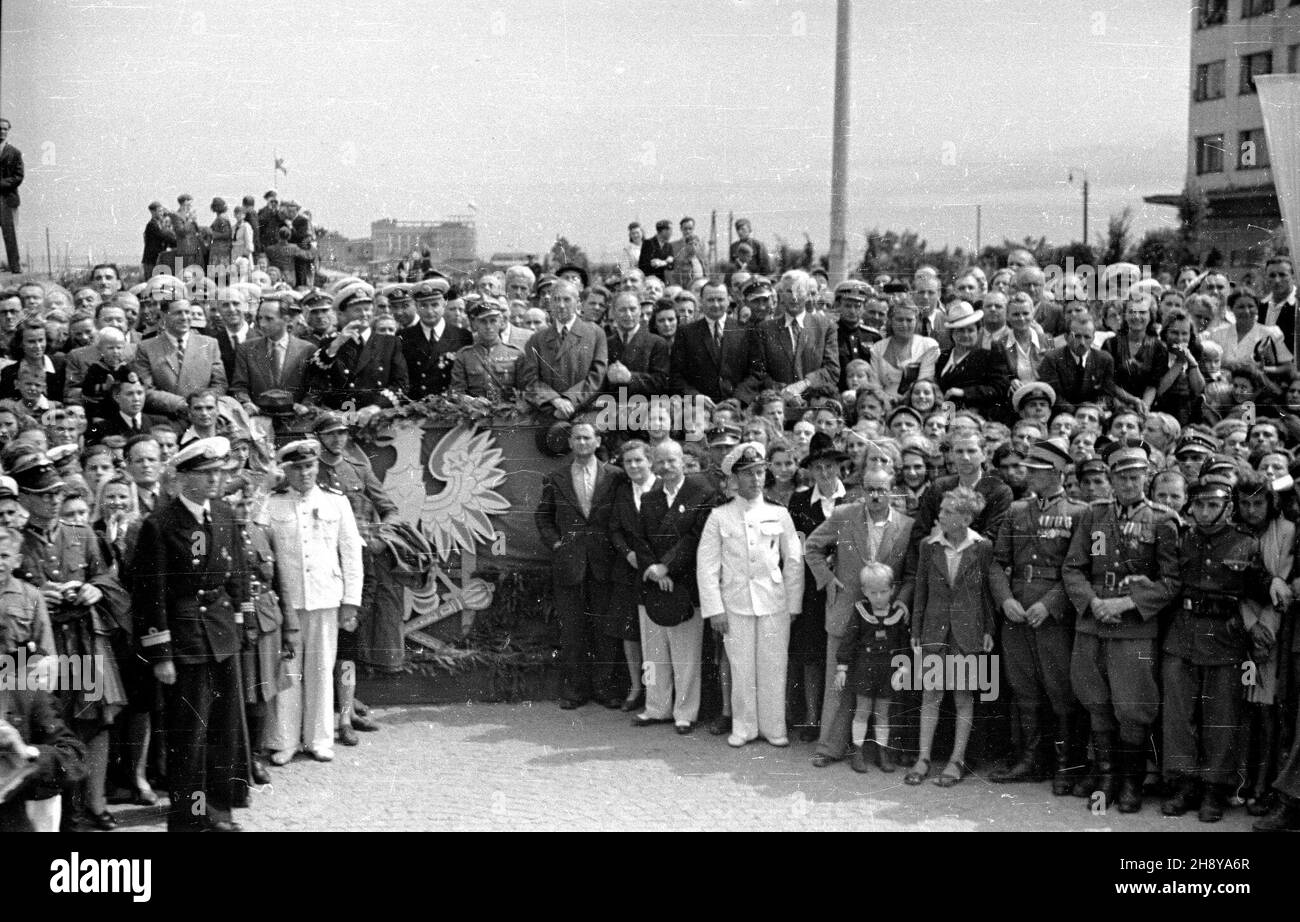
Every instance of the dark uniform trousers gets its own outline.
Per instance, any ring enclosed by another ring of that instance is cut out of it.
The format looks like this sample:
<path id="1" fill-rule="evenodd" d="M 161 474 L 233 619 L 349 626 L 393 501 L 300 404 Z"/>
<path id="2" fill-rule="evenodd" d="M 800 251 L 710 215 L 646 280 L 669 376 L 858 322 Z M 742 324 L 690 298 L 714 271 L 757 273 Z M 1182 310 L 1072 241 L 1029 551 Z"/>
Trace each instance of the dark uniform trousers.
<path id="1" fill-rule="evenodd" d="M 1045 700 L 1054 714 L 1061 718 L 1068 716 L 1076 704 L 1070 681 L 1073 634 L 1071 627 L 1050 617 L 1037 628 L 1010 622 L 1003 622 L 1001 639 L 1007 677 L 1014 695 L 1023 707 L 1034 707 Z"/>
<path id="2" fill-rule="evenodd" d="M 1269 583 L 1260 558 L 1257 538 L 1232 525 L 1208 536 L 1195 528 L 1184 535 L 1180 559 L 1184 593 L 1164 638 L 1162 663 L 1164 771 L 1167 777 L 1194 776 L 1209 784 L 1227 785 L 1238 779 L 1238 762 L 1244 736 L 1245 694 L 1242 668 L 1250 653 L 1240 611 L 1242 600 L 1248 596 L 1259 601 Z"/>
<path id="3" fill-rule="evenodd" d="M 1074 694 L 1089 713 L 1093 733 L 1119 733 L 1120 742 L 1131 747 L 1145 747 L 1149 730 L 1158 717 L 1160 700 L 1157 682 L 1157 615 L 1175 598 L 1180 588 L 1177 530 L 1173 513 L 1144 499 L 1125 510 L 1112 501 L 1099 501 L 1086 508 L 1075 528 L 1062 571 L 1065 588 L 1077 613 L 1076 634 L 1071 658 L 1070 679 Z M 1118 624 L 1100 623 L 1090 610 L 1093 598 L 1130 597 L 1138 608 L 1124 612 Z M 1129 586 L 1125 579 L 1140 576 L 1147 580 Z"/>
<path id="4" fill-rule="evenodd" d="M 168 816 L 168 831 L 192 831 L 204 829 L 208 822 L 230 821 L 235 784 L 246 779 L 246 767 L 241 764 L 239 740 L 243 733 L 243 699 L 238 656 L 231 655 L 220 661 L 195 663 L 175 662 L 177 681 L 164 689 L 167 718 L 167 763 L 171 807 Z"/>

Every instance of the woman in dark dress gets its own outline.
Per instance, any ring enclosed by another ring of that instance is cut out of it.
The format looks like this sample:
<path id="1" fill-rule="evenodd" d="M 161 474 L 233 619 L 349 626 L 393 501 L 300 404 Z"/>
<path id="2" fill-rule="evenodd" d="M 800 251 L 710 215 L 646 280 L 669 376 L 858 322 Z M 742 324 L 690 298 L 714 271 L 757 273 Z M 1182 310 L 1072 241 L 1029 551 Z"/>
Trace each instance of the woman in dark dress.
<path id="1" fill-rule="evenodd" d="M 1009 393 L 1011 376 L 1003 350 L 980 348 L 981 312 L 966 302 L 958 302 L 949 311 L 946 329 L 953 341 L 953 348 L 941 354 L 936 365 L 936 379 L 940 393 L 959 409 L 973 410 L 988 420 L 1005 420 L 1010 412 Z"/>
<path id="2" fill-rule="evenodd" d="M 1132 407 L 1147 410 L 1154 402 L 1162 376 L 1168 368 L 1167 350 L 1158 335 L 1155 319 L 1155 302 L 1150 296 L 1141 295 L 1128 302 L 1124 310 L 1124 318 L 1119 330 L 1101 346 L 1114 360 L 1114 380 L 1119 392 L 1118 397 Z"/>
<path id="3" fill-rule="evenodd" d="M 816 579 L 805 564 L 804 598 L 801 613 L 791 624 L 789 647 L 789 664 L 796 677 L 802 680 L 806 719 L 796 723 L 802 741 L 811 742 L 818 738 L 822 701 L 827 639 L 825 624 L 826 593 L 816 589 Z M 835 447 L 831 438 L 820 431 L 813 436 L 806 456 L 800 466 L 812 476 L 812 486 L 797 490 L 790 498 L 788 509 L 796 531 L 803 540 L 828 518 L 833 507 L 847 501 L 847 491 L 841 480 L 841 466 L 849 456 Z"/>
<path id="4" fill-rule="evenodd" d="M 655 487 L 656 479 L 651 470 L 648 445 L 641 440 L 629 440 L 620 449 L 620 461 L 625 475 L 614 486 L 609 531 L 611 544 L 616 552 L 611 566 L 609 602 L 601 628 L 607 637 L 622 640 L 629 673 L 630 688 L 627 698 L 620 702 L 616 697 L 607 701 L 605 706 L 629 712 L 639 710 L 644 704 L 644 687 L 642 683 L 642 659 L 639 615 L 642 587 L 641 575 L 644 569 L 636 559 L 634 547 L 637 542 L 640 503 L 643 495 Z"/>

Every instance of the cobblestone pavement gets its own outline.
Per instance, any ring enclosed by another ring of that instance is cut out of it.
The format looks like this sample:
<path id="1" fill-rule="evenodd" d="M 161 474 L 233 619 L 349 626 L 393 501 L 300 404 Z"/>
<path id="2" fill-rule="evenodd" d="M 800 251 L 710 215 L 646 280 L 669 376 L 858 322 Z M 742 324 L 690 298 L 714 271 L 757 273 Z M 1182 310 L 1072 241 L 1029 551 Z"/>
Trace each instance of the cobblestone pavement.
<path id="1" fill-rule="evenodd" d="M 617 830 L 1121 831 L 1244 831 L 1251 821 L 1243 809 L 1232 809 L 1222 824 L 1200 824 L 1194 816 L 1166 819 L 1150 799 L 1139 815 L 1090 815 L 1084 800 L 1052 797 L 1047 785 L 993 785 L 974 774 L 952 789 L 904 786 L 901 773 L 856 775 L 844 762 L 819 770 L 811 766 L 812 745 L 796 743 L 782 751 L 760 741 L 736 751 L 701 728 L 689 736 L 678 736 L 670 725 L 635 729 L 624 714 L 591 706 L 567 713 L 551 701 L 508 705 L 477 704 L 374 709 L 384 730 L 363 735 L 357 748 L 336 747 L 336 761 L 322 765 L 302 756 L 283 768 L 273 768 L 274 784 L 255 793 L 252 809 L 239 811 L 236 818 L 249 830 Z M 163 831 L 161 808 L 114 808 L 126 831 Z"/>

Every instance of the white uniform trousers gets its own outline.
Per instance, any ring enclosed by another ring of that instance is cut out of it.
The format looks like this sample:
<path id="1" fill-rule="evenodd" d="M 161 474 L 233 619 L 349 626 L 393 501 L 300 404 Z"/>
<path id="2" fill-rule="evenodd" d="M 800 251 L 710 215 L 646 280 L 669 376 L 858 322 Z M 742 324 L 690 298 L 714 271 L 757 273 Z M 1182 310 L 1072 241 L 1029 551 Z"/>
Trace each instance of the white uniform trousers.
<path id="1" fill-rule="evenodd" d="M 334 741 L 334 686 L 333 673 L 337 648 L 338 608 L 297 611 L 301 626 L 301 648 L 297 657 L 286 664 L 291 677 L 290 687 L 281 690 L 270 702 L 272 713 L 267 730 L 266 748 L 272 751 L 291 751 L 303 748 L 313 752 L 332 752 Z"/>
<path id="2" fill-rule="evenodd" d="M 643 676 L 646 692 L 645 717 L 662 721 L 670 716 L 679 725 L 694 723 L 699 715 L 703 634 L 703 619 L 697 610 L 688 621 L 669 627 L 656 624 L 648 616 L 644 606 L 638 606 L 642 649 Z"/>
<path id="3" fill-rule="evenodd" d="M 731 669 L 732 735 L 750 741 L 760 735 L 769 740 L 786 738 L 786 689 L 790 617 L 787 613 L 759 616 L 728 613 L 728 629 L 724 643 Z"/>

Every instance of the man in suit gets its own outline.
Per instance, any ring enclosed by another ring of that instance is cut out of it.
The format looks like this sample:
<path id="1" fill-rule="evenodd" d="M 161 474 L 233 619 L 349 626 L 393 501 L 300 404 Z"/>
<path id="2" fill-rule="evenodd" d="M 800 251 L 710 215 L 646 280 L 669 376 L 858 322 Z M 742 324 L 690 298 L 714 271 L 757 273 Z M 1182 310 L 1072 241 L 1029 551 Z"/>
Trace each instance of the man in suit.
<path id="1" fill-rule="evenodd" d="M 705 522 L 716 501 L 716 494 L 705 475 L 684 475 L 684 454 L 680 444 L 668 439 L 652 449 L 654 469 L 660 482 L 641 499 L 638 540 L 633 546 L 642 582 L 642 603 L 638 608 L 646 689 L 645 709 L 632 720 L 636 726 L 673 721 L 679 734 L 689 734 L 694 728 L 699 713 L 703 642 L 703 627 L 695 581 L 696 548 Z"/>
<path id="2" fill-rule="evenodd" d="M 797 269 L 783 275 L 777 287 L 778 315 L 759 324 L 752 360 L 750 379 L 752 390 L 778 390 L 785 397 L 801 397 L 812 388 L 837 395 L 840 375 L 839 352 L 835 321 L 824 314 L 813 314 L 807 309 L 815 290 L 815 284 L 809 275 Z"/>
<path id="3" fill-rule="evenodd" d="M 747 402 L 753 395 L 748 379 L 752 362 L 753 332 L 727 315 L 729 297 L 726 285 L 720 280 L 715 279 L 705 284 L 700 294 L 702 318 L 679 329 L 674 341 L 671 358 L 671 393 L 708 399 L 710 405 L 734 397 Z"/>
<path id="4" fill-rule="evenodd" d="M 222 289 L 222 295 L 217 304 L 217 310 L 221 323 L 214 336 L 217 342 L 225 374 L 228 381 L 233 379 L 237 349 L 250 339 L 257 335 L 248 321 L 249 297 L 247 290 L 232 285 Z"/>
<path id="5" fill-rule="evenodd" d="M 761 735 L 775 747 L 789 746 L 786 728 L 786 682 L 790 623 L 802 610 L 804 577 L 801 545 L 787 509 L 764 500 L 762 491 L 767 468 L 765 451 L 759 443 L 747 442 L 737 445 L 722 459 L 721 474 L 737 479 L 737 496 L 712 510 L 704 526 L 697 551 L 696 573 L 702 614 L 723 636 L 731 672 L 732 731 L 727 744 L 739 749 Z"/>
<path id="6" fill-rule="evenodd" d="M 237 766 L 243 730 L 243 702 L 238 659 L 243 632 L 236 614 L 246 611 L 249 601 L 248 575 L 243 565 L 242 543 L 229 506 L 220 498 L 230 446 L 223 437 L 197 441 L 178 452 L 173 461 L 180 483 L 180 495 L 149 515 L 139 533 L 134 567 L 133 606 L 143 655 L 149 660 L 166 699 L 167 774 L 170 788 L 169 831 L 241 831 L 232 817 L 235 780 L 244 774 Z"/>
<path id="7" fill-rule="evenodd" d="M 257 323 L 259 336 L 245 341 L 236 352 L 230 393 L 252 415 L 258 414 L 257 397 L 271 390 L 285 390 L 291 394 L 295 410 L 305 414 L 307 409 L 303 404 L 306 392 L 306 379 L 308 363 L 317 349 L 310 342 L 289 335 L 285 301 L 277 298 L 263 300 L 258 308 Z M 275 417 L 278 426 L 282 417 Z"/>
<path id="8" fill-rule="evenodd" d="M 734 225 L 738 239 L 732 243 L 729 255 L 734 265 L 738 260 L 738 251 L 742 244 L 749 246 L 753 255 L 748 264 L 750 271 L 762 275 L 768 274 L 771 270 L 771 260 L 766 247 L 762 242 L 752 236 L 752 225 L 748 219 L 743 217 L 735 220 Z"/>
<path id="9" fill-rule="evenodd" d="M 178 300 L 168 303 L 162 332 L 157 336 L 142 342 L 131 365 L 150 391 L 146 407 L 178 418 L 184 408 L 186 395 L 201 388 L 211 388 L 221 395 L 227 391 L 227 380 L 216 340 L 190 330 L 190 301 Z"/>
<path id="10" fill-rule="evenodd" d="M 414 285 L 412 293 L 419 322 L 398 331 L 409 377 L 408 395 L 415 401 L 427 396 L 445 393 L 451 380 L 451 368 L 456 352 L 473 344 L 473 339 L 469 331 L 450 325 L 444 315 L 449 284 L 445 278 L 433 278 Z"/>
<path id="11" fill-rule="evenodd" d="M 18 274 L 22 272 L 16 229 L 17 218 L 16 213 L 21 201 L 18 190 L 24 179 L 24 166 L 21 152 L 7 141 L 11 126 L 8 119 L 0 118 L 0 225 L 3 235 L 9 271 Z"/>
<path id="12" fill-rule="evenodd" d="M 662 219 L 656 223 L 656 235 L 643 242 L 638 267 L 645 277 L 654 275 L 666 283 L 668 273 L 674 268 L 674 252 L 670 241 L 672 226 L 670 220 Z"/>
<path id="13" fill-rule="evenodd" d="M 915 549 L 909 541 L 914 521 L 891 507 L 892 477 L 880 468 L 868 468 L 862 480 L 865 499 L 837 507 L 805 540 L 805 558 L 819 590 L 826 590 L 827 657 L 821 732 L 812 765 L 821 768 L 844 758 L 850 747 L 852 719 L 857 702 L 853 689 L 833 690 L 839 646 L 853 618 L 857 616 L 854 606 L 861 598 L 859 574 L 863 564 L 874 561 L 889 565 L 894 575 L 896 592 L 905 580 L 906 568 L 915 566 Z M 865 752 L 854 751 L 853 768 L 859 772 L 867 771 Z"/>
<path id="14" fill-rule="evenodd" d="M 946 331 L 946 315 L 940 304 L 942 285 L 937 275 L 930 272 L 918 272 L 913 279 L 911 298 L 917 309 L 917 320 L 916 333 L 936 340 L 942 349 L 952 348 L 951 338 Z"/>
<path id="15" fill-rule="evenodd" d="M 608 530 L 612 489 L 617 468 L 600 462 L 595 455 L 599 440 L 593 424 L 577 421 L 568 433 L 572 461 L 545 476 L 541 501 L 535 513 L 536 525 L 545 545 L 553 551 L 552 568 L 556 614 L 559 621 L 562 709 L 576 709 L 592 698 L 620 705 L 623 699 L 612 688 L 619 657 L 618 640 L 605 637 L 598 624 L 607 602 L 611 555 Z"/>
<path id="16" fill-rule="evenodd" d="M 670 370 L 670 355 L 668 345 L 662 338 L 641 326 L 641 309 L 636 293 L 625 291 L 616 294 L 611 312 L 615 328 L 607 338 L 609 364 L 606 375 L 606 392 L 616 394 L 623 390 L 629 395 L 652 396 L 666 394 Z"/>
<path id="17" fill-rule="evenodd" d="M 127 438 L 148 432 L 153 426 L 168 423 L 168 417 L 144 412 L 147 390 L 139 375 L 127 366 L 121 366 L 118 373 L 113 377 L 110 387 L 110 395 L 115 405 L 114 413 L 92 420 L 86 443 L 101 442 L 110 436 L 119 435 Z"/>
<path id="18" fill-rule="evenodd" d="M 579 292 L 571 282 L 562 280 L 554 283 L 549 294 L 553 322 L 540 329 L 531 337 L 518 370 L 518 381 L 528 401 L 540 411 L 552 414 L 559 419 L 567 421 L 589 404 L 603 387 L 609 346 L 601 328 L 578 318 Z"/>
<path id="19" fill-rule="evenodd" d="M 320 404 L 331 409 L 394 406 L 399 393 L 405 392 L 408 386 L 408 373 L 400 342 L 395 336 L 375 333 L 372 328 L 374 304 L 372 288 L 364 282 L 357 282 L 342 288 L 335 297 L 334 310 L 343 326 L 328 345 L 317 350 L 308 365 L 306 404 Z"/>
<path id="20" fill-rule="evenodd" d="M 1104 406 L 1110 406 L 1116 394 L 1113 359 L 1107 352 L 1093 347 L 1095 326 L 1091 318 L 1076 318 L 1070 322 L 1067 345 L 1047 353 L 1043 358 L 1038 371 L 1038 380 L 1050 386 L 1058 397 L 1054 413 L 1073 413 L 1078 404 L 1095 403 Z"/>
<path id="21" fill-rule="evenodd" d="M 982 438 L 976 433 L 964 430 L 951 435 L 950 450 L 957 474 L 937 478 L 925 492 L 918 507 L 910 542 L 918 547 L 921 540 L 930 535 L 936 523 L 943 493 L 958 486 L 970 487 L 985 498 L 985 507 L 974 518 L 970 527 L 991 542 L 995 538 L 1013 499 L 1011 488 L 996 474 L 986 473 L 984 469 L 985 455 Z M 899 598 L 911 609 L 911 593 L 905 584 Z"/>
<path id="22" fill-rule="evenodd" d="M 271 536 L 279 554 L 278 564 L 283 576 L 285 603 L 297 610 L 302 632 L 302 657 L 292 683 L 275 697 L 266 745 L 272 750 L 271 764 L 284 766 L 301 746 L 317 761 L 332 761 L 335 735 L 334 698 L 334 670 L 339 629 L 351 633 L 357 629 L 363 582 L 363 544 L 349 500 L 334 488 L 324 489 L 319 485 L 320 443 L 313 439 L 291 442 L 277 451 L 276 460 L 285 470 L 285 487 L 272 495 L 268 503 Z"/>

